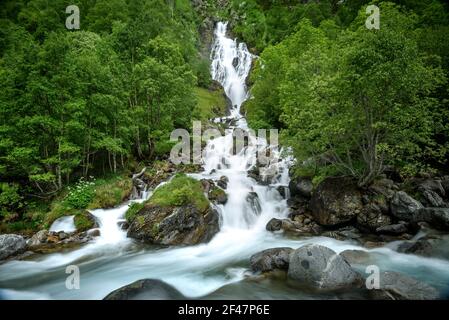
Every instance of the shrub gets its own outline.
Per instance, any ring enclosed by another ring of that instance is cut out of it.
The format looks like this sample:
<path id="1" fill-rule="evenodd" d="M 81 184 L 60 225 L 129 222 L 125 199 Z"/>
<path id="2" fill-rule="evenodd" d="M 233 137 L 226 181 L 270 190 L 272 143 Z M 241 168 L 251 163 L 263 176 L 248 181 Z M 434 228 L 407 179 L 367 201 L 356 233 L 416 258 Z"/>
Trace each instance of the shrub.
<path id="1" fill-rule="evenodd" d="M 90 203 L 94 198 L 95 192 L 94 186 L 95 182 L 93 181 L 87 181 L 81 177 L 77 184 L 73 187 L 68 187 L 69 192 L 65 199 L 66 204 L 73 208 L 78 209 L 85 209 Z"/>

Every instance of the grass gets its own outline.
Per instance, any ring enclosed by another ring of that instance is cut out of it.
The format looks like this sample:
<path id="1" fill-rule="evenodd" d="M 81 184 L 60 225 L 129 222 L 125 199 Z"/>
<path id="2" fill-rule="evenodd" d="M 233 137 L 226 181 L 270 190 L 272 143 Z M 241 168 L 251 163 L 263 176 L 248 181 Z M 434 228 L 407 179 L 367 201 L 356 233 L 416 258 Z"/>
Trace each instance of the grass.
<path id="1" fill-rule="evenodd" d="M 76 228 L 78 232 L 81 232 L 86 231 L 94 227 L 95 222 L 90 218 L 86 212 L 82 212 L 75 215 L 74 219 L 74 223 Z"/>
<path id="2" fill-rule="evenodd" d="M 129 208 L 126 213 L 125 216 L 126 220 L 130 223 L 133 221 L 137 213 L 145 206 L 144 203 L 133 203 Z"/>
<path id="3" fill-rule="evenodd" d="M 219 117 L 225 116 L 226 112 L 226 101 L 223 95 L 223 90 L 212 91 L 203 88 L 197 87 L 195 90 L 198 102 L 195 110 L 194 111 L 194 115 L 197 120 L 203 121 L 207 122 L 209 119 Z"/>
<path id="4" fill-rule="evenodd" d="M 92 201 L 88 206 L 89 209 L 107 208 L 111 208 L 116 206 L 120 204 L 126 200 L 129 196 L 132 190 L 132 183 L 131 179 L 121 176 L 117 176 L 107 180 L 97 180 L 95 188 L 95 194 Z"/>
<path id="5" fill-rule="evenodd" d="M 157 189 L 152 196 L 149 201 L 150 204 L 164 207 L 173 206 L 179 206 L 189 204 L 194 204 L 199 210 L 203 212 L 207 210 L 209 206 L 209 202 L 206 198 L 203 192 L 203 189 L 200 182 L 183 174 L 177 174 L 170 182 Z"/>

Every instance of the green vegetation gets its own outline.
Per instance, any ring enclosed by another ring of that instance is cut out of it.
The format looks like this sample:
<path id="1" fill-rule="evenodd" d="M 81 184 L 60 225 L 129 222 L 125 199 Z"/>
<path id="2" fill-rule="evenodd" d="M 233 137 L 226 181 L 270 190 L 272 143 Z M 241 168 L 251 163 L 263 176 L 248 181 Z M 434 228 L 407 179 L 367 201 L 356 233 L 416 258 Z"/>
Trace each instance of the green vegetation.
<path id="1" fill-rule="evenodd" d="M 75 215 L 74 219 L 74 223 L 76 228 L 78 232 L 83 232 L 93 228 L 95 224 L 95 220 L 91 217 L 89 213 L 85 212 L 81 213 L 79 213 Z"/>
<path id="2" fill-rule="evenodd" d="M 33 221 L 32 226 L 49 223 L 57 217 L 86 208 L 110 207 L 125 199 L 131 184 L 123 181 L 106 189 L 101 182 L 91 186 L 76 186 L 70 191 L 66 190 L 83 176 L 87 182 L 89 176 L 103 177 L 125 171 L 134 161 L 149 162 L 166 157 L 172 146 L 169 140 L 170 132 L 175 128 L 191 128 L 192 113 L 197 103 L 197 86 L 207 87 L 210 83 L 208 63 L 199 53 L 199 29 L 201 20 L 188 0 L 167 1 L 163 0 L 81 0 L 74 3 L 63 0 L 4 0 L 0 7 L 0 179 L 0 224 Z M 81 29 L 70 31 L 65 28 L 66 6 L 76 4 L 80 9 Z"/>
<path id="3" fill-rule="evenodd" d="M 313 6 L 322 12 L 313 18 L 304 16 L 287 34 L 270 40 L 260 37 L 254 40 L 263 51 L 251 77 L 253 98 L 245 104 L 249 124 L 254 128 L 281 128 L 282 144 L 291 146 L 298 161 L 296 173 L 314 176 L 315 183 L 330 175 L 348 174 L 357 178 L 360 186 L 370 185 L 387 165 L 395 168 L 405 177 L 422 172 L 447 171 L 449 155 L 448 97 L 449 55 L 447 36 L 449 21 L 448 7 L 437 0 L 407 1 L 401 6 L 392 3 L 376 1 L 381 13 L 381 30 L 369 30 L 364 26 L 367 16 L 365 9 L 366 1 L 348 1 L 333 8 L 334 1 L 310 2 L 302 7 Z M 251 1 L 259 4 L 259 10 L 269 17 L 276 5 L 269 5 L 267 1 Z M 275 1 L 280 5 L 285 1 Z M 276 28 L 281 28 L 282 22 Z"/>
<path id="4" fill-rule="evenodd" d="M 195 90 L 198 103 L 194 112 L 194 117 L 199 120 L 206 122 L 211 119 L 224 116 L 226 113 L 226 101 L 223 94 L 223 90 L 218 90 L 214 91 L 198 87 Z"/>
<path id="5" fill-rule="evenodd" d="M 200 182 L 183 174 L 176 174 L 171 181 L 157 189 L 149 200 L 149 204 L 151 204 L 165 207 L 170 206 L 180 206 L 190 204 L 192 204 L 202 212 L 206 211 L 209 207 L 209 202 L 205 196 Z"/>
<path id="6" fill-rule="evenodd" d="M 128 222 L 132 222 L 136 216 L 137 213 L 145 206 L 144 203 L 132 203 L 127 211 L 125 215 L 125 217 Z"/>

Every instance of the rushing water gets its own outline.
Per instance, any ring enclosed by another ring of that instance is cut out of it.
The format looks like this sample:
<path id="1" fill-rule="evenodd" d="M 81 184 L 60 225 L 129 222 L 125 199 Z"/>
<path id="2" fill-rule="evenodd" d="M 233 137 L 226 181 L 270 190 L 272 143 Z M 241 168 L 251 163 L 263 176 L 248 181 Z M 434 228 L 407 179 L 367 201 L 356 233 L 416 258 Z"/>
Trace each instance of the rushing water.
<path id="1" fill-rule="evenodd" d="M 228 178 L 228 203 L 217 207 L 221 216 L 221 230 L 209 243 L 194 246 L 165 248 L 139 244 L 126 237 L 126 232 L 120 229 L 118 223 L 123 219 L 129 203 L 113 209 L 91 211 L 99 222 L 100 236 L 90 243 L 78 249 L 64 252 L 37 256 L 25 261 L 11 261 L 0 266 L 0 297 L 11 299 L 101 299 L 113 290 L 139 279 L 151 278 L 162 279 L 189 297 L 203 297 L 215 291 L 209 298 L 317 298 L 288 288 L 279 283 L 267 285 L 242 281 L 248 271 L 250 256 L 259 251 L 273 247 L 288 246 L 296 248 L 308 243 L 315 243 L 327 246 L 338 252 L 348 249 L 368 250 L 351 243 L 322 237 L 291 239 L 265 231 L 265 224 L 273 217 L 285 217 L 288 213 L 287 202 L 279 194 L 276 187 L 288 185 L 288 173 L 289 159 L 280 159 L 278 150 L 272 149 L 272 155 L 280 160 L 271 162 L 268 167 L 277 173 L 268 185 L 260 185 L 246 175 L 254 165 L 257 152 L 267 147 L 267 140 L 251 136 L 247 147 L 234 155 L 232 130 L 224 136 L 211 141 L 207 144 L 204 160 L 204 172 L 191 175 L 196 178 L 219 179 L 222 175 Z M 239 44 L 226 36 L 226 24 L 218 23 L 215 33 L 216 40 L 211 57 L 213 61 L 211 69 L 213 78 L 221 83 L 233 106 L 228 119 L 236 120 L 233 128 L 247 129 L 246 121 L 240 114 L 240 107 L 247 97 L 245 82 L 251 66 L 252 56 L 243 43 Z M 449 262 L 445 260 L 425 258 L 397 253 L 387 247 L 373 250 L 376 264 L 383 270 L 394 270 L 410 274 L 441 289 L 449 282 Z M 65 285 L 67 275 L 65 271 L 68 265 L 77 265 L 80 270 L 80 290 L 68 290 Z M 258 206 L 247 199 L 250 192 L 257 195 Z M 65 219 L 63 229 L 69 225 Z"/>

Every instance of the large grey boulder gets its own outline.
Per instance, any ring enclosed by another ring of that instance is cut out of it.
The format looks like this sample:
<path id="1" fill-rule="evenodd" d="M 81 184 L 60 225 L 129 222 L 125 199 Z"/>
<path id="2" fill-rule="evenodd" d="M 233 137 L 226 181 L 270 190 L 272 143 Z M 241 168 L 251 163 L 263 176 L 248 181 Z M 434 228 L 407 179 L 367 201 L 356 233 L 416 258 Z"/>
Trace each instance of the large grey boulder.
<path id="1" fill-rule="evenodd" d="M 401 300 L 434 300 L 439 299 L 439 294 L 437 290 L 431 286 L 415 279 L 396 272 L 389 271 L 380 273 L 380 289 L 372 289 L 372 293 L 376 299 Z"/>
<path id="2" fill-rule="evenodd" d="M 219 230 L 219 216 L 217 211 L 210 206 L 204 211 L 192 204 L 173 207 L 166 207 L 148 204 L 137 213 L 129 227 L 127 233 L 128 237 L 140 240 L 151 244 L 174 245 L 191 245 L 208 242 Z"/>
<path id="3" fill-rule="evenodd" d="M 347 223 L 356 218 L 356 216 L 362 211 L 363 206 L 361 193 L 356 184 L 352 179 L 343 177 L 330 177 L 321 182 L 313 193 L 310 203 L 310 209 L 316 222 L 324 226 L 334 226 Z"/>
<path id="4" fill-rule="evenodd" d="M 22 236 L 14 234 L 2 234 L 4 235 L 0 235 L 0 260 L 2 260 L 14 255 L 21 253 L 25 250 L 26 246 L 26 242 L 24 238 Z"/>
<path id="5" fill-rule="evenodd" d="M 326 247 L 318 245 L 310 244 L 299 248 L 293 251 L 291 255 L 288 272 L 288 277 L 304 285 L 319 289 L 332 290 L 347 288 L 359 287 L 362 283 L 362 278 L 357 272 L 353 270 L 348 262 L 341 256 L 332 250 Z"/>
<path id="6" fill-rule="evenodd" d="M 272 271 L 276 269 L 284 270 L 288 270 L 289 263 L 290 259 L 290 254 L 293 250 L 292 248 L 284 247 L 276 248 L 267 249 L 256 254 L 252 255 L 250 259 L 251 269 L 256 272 L 267 272 Z"/>
<path id="7" fill-rule="evenodd" d="M 413 220 L 415 222 L 426 222 L 438 229 L 449 230 L 449 208 L 423 208 L 414 213 Z"/>
<path id="8" fill-rule="evenodd" d="M 179 291 L 168 284 L 162 281 L 153 279 L 146 279 L 140 280 L 115 290 L 107 295 L 103 300 L 181 300 L 185 298 Z"/>
<path id="9" fill-rule="evenodd" d="M 392 215 L 401 220 L 410 221 L 412 220 L 414 214 L 418 211 L 423 208 L 423 205 L 418 201 L 414 199 L 405 192 L 404 191 L 396 192 L 391 201 L 391 211 Z"/>
<path id="10" fill-rule="evenodd" d="M 300 177 L 296 179 L 292 179 L 289 184 L 290 194 L 291 196 L 295 196 L 299 195 L 308 198 L 310 198 L 312 194 L 313 188 L 313 184 L 310 178 L 304 177 Z"/>

